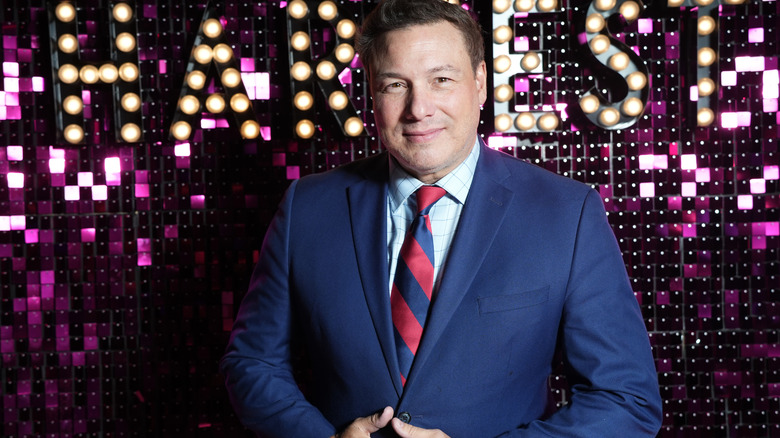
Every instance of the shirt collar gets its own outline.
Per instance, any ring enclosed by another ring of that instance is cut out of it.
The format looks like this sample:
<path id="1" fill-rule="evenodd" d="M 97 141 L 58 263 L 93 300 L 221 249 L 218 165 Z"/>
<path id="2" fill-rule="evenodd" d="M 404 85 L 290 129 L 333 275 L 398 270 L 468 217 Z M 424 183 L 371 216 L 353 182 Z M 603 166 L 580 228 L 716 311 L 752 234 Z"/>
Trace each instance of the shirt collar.
<path id="1" fill-rule="evenodd" d="M 454 198 L 459 204 L 464 204 L 473 178 L 480 151 L 479 140 L 477 139 L 470 153 L 464 161 L 449 173 L 434 184 L 444 188 L 450 197 Z M 423 183 L 406 172 L 396 161 L 389 153 L 389 187 L 388 194 L 391 212 L 394 212 L 403 205 L 407 198 L 417 190 Z"/>

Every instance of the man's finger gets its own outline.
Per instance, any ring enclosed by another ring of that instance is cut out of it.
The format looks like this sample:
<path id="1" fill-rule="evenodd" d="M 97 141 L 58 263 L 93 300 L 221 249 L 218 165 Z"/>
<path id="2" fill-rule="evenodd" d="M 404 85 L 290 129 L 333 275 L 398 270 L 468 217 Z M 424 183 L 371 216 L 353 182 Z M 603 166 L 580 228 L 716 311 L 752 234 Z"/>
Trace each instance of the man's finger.
<path id="1" fill-rule="evenodd" d="M 365 438 L 372 433 L 376 432 L 385 427 L 391 420 L 394 412 L 392 408 L 388 406 L 382 411 L 371 415 L 367 417 L 362 417 L 355 420 L 341 433 L 331 438 Z"/>
<path id="2" fill-rule="evenodd" d="M 395 417 L 392 422 L 392 426 L 396 433 L 402 438 L 411 438 L 417 436 L 415 429 L 419 429 L 409 424 L 403 422 Z"/>
<path id="3" fill-rule="evenodd" d="M 393 418 L 394 412 L 393 408 L 387 405 L 382 412 L 378 412 L 366 418 L 368 422 L 366 429 L 367 432 L 371 433 L 376 432 L 381 429 L 385 427 L 390 421 Z"/>
<path id="4" fill-rule="evenodd" d="M 437 429 L 425 429 L 413 426 L 403 422 L 397 418 L 393 418 L 392 421 L 392 426 L 396 433 L 402 438 L 449 438 L 448 435 Z"/>

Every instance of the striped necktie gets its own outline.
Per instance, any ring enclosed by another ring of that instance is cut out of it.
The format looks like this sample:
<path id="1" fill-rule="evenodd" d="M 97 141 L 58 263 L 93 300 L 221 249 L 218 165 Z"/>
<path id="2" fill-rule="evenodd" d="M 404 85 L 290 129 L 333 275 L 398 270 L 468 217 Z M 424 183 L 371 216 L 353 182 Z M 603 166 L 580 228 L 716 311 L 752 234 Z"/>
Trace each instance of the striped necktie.
<path id="1" fill-rule="evenodd" d="M 434 277 L 434 250 L 430 219 L 428 214 L 433 204 L 446 194 L 445 189 L 435 186 L 422 186 L 416 191 L 417 205 L 417 213 L 401 247 L 391 293 L 391 307 L 396 345 L 402 381 L 405 384 L 410 369 L 421 339 L 432 296 Z"/>

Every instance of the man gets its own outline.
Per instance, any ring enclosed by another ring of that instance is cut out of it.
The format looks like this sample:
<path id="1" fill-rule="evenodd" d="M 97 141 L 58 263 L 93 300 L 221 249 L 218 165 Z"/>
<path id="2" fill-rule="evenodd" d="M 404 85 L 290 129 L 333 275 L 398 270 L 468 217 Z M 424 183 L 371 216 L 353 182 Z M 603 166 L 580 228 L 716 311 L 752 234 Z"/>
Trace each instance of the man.
<path id="1" fill-rule="evenodd" d="M 266 437 L 417 437 L 654 436 L 660 425 L 661 403 L 647 335 L 599 195 L 588 187 L 487 148 L 476 135 L 481 107 L 487 96 L 482 32 L 465 10 L 440 0 L 385 0 L 366 18 L 357 48 L 369 73 L 376 125 L 388 152 L 292 183 L 268 232 L 248 293 L 241 306 L 222 367 L 236 412 L 247 427 Z M 547 384 L 558 351 L 564 360 L 572 397 L 556 412 Z M 293 363 L 301 349 L 311 374 L 305 396 L 294 377 Z M 408 291 L 409 271 L 427 296 L 421 316 L 416 313 L 419 303 Z M 425 264 L 409 254 L 428 245 L 431 238 L 435 256 Z M 424 199 L 419 193 L 437 191 L 438 200 Z"/>

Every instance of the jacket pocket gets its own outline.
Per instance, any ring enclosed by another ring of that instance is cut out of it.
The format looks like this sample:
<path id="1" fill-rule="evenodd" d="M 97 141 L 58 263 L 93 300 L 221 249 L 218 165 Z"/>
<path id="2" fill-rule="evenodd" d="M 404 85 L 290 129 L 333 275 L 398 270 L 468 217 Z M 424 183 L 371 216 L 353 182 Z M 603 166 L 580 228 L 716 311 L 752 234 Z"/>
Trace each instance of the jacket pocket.
<path id="1" fill-rule="evenodd" d="M 478 298 L 479 314 L 486 314 L 519 309 L 540 304 L 546 302 L 549 298 L 550 286 L 541 288 L 512 294 L 482 297 Z"/>

